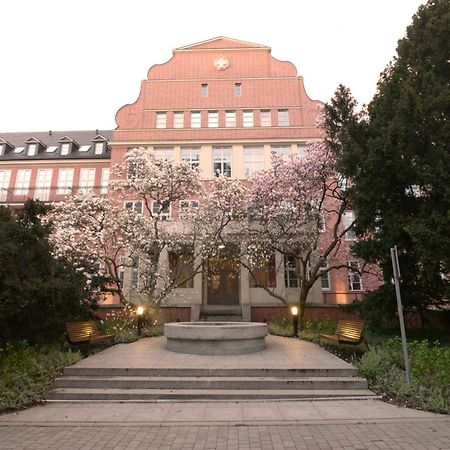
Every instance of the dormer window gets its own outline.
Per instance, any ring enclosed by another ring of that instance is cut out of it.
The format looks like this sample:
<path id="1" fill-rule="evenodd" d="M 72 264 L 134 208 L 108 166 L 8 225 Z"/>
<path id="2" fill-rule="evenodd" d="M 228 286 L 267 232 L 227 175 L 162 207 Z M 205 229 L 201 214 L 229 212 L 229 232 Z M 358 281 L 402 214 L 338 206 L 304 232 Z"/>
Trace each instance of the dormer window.
<path id="1" fill-rule="evenodd" d="M 70 152 L 70 148 L 71 144 L 69 143 L 64 143 L 60 145 L 62 146 L 61 147 L 60 154 L 63 155 L 68 155 Z"/>
<path id="2" fill-rule="evenodd" d="M 0 144 L 0 156 L 3 155 L 4 155 L 5 151 L 5 144 Z"/>
<path id="3" fill-rule="evenodd" d="M 104 148 L 105 143 L 103 142 L 96 142 L 94 148 L 94 154 L 97 155 L 103 154 Z"/>
<path id="4" fill-rule="evenodd" d="M 13 145 L 8 142 L 0 138 L 0 156 L 6 155 L 7 153 L 13 149 Z"/>
<path id="5" fill-rule="evenodd" d="M 32 156 L 36 155 L 37 149 L 37 144 L 33 143 L 32 144 L 28 144 L 27 154 L 28 156 Z"/>

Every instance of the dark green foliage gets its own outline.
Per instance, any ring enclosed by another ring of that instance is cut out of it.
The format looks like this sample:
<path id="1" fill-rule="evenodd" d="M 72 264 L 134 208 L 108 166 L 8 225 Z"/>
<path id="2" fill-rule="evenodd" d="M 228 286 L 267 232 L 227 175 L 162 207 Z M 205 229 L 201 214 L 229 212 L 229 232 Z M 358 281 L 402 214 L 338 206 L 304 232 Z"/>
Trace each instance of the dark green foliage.
<path id="1" fill-rule="evenodd" d="M 67 264 L 54 258 L 51 253 L 52 249 L 48 239 L 52 227 L 41 223 L 40 216 L 47 212 L 48 207 L 41 203 L 30 200 L 16 216 L 9 208 L 0 206 L 0 342 L 12 342 L 18 339 L 25 339 L 31 342 L 48 342 L 63 334 L 65 322 L 77 317 L 87 316 L 89 304 L 83 301 L 85 281 L 83 275 Z"/>
<path id="2" fill-rule="evenodd" d="M 44 348 L 31 347 L 25 341 L 20 341 L 14 345 L 7 344 L 5 348 L 0 348 L 0 412 L 21 408 L 37 402 L 41 400 L 45 391 L 51 388 L 54 378 L 60 374 L 63 367 L 74 363 L 81 359 L 79 352 L 68 352 L 64 353 L 52 347 Z"/>
<path id="3" fill-rule="evenodd" d="M 357 364 L 361 376 L 366 377 L 372 390 L 395 402 L 412 407 L 450 414 L 450 348 L 445 348 L 436 343 L 429 345 L 428 341 L 413 341 L 408 344 L 408 348 L 412 378 L 410 387 L 406 384 L 401 341 L 400 338 L 394 338 L 377 347 L 373 347 L 365 353 Z"/>
<path id="4" fill-rule="evenodd" d="M 326 106 L 325 127 L 328 133 L 328 144 L 338 157 L 339 170 L 354 183 L 348 192 L 357 216 L 356 230 L 360 238 L 354 249 L 355 254 L 369 262 L 380 265 L 386 282 L 393 278 L 389 249 L 397 244 L 402 275 L 402 299 L 407 310 L 415 309 L 420 313 L 431 304 L 440 306 L 450 298 L 449 282 L 450 266 L 450 123 L 450 3 L 446 0 L 431 0 L 425 6 L 421 6 L 404 38 L 398 44 L 398 55 L 383 73 L 379 81 L 377 93 L 365 113 L 356 113 L 356 103 L 348 89 L 340 85 L 332 102 Z M 385 287 L 365 299 L 375 307 L 383 304 L 389 322 L 395 310 L 395 298 L 392 287 Z"/>

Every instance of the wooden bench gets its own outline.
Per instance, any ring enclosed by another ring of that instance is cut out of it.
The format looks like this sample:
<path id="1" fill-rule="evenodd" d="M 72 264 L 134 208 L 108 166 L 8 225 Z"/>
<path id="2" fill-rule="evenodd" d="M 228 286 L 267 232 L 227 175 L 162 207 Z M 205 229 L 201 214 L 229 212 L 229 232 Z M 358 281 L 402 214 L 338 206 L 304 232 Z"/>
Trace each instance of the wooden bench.
<path id="1" fill-rule="evenodd" d="M 114 338 L 114 335 L 100 335 L 95 321 L 84 321 L 82 322 L 78 322 L 66 323 L 65 326 L 67 331 L 68 339 L 70 343 L 75 345 L 80 344 L 89 344 L 89 345 L 98 343 L 105 342 Z"/>
<path id="2" fill-rule="evenodd" d="M 362 333 L 365 323 L 364 321 L 360 321 L 340 320 L 337 325 L 336 334 L 332 335 L 324 334 L 319 334 L 319 339 L 323 338 L 337 343 L 338 345 L 343 344 L 359 345 L 363 340 L 368 349 L 369 347 Z"/>

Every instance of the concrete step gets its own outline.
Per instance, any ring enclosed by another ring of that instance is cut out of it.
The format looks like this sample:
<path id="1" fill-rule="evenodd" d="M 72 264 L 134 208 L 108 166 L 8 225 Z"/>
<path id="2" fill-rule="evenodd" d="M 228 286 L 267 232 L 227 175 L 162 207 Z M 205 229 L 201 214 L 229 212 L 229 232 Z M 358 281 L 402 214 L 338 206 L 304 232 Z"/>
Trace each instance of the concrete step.
<path id="1" fill-rule="evenodd" d="M 221 390 L 173 389 L 157 389 L 153 390 L 139 389 L 102 389 L 72 388 L 58 388 L 46 395 L 46 401 L 145 401 L 168 400 L 246 400 L 305 399 L 329 399 L 372 398 L 377 397 L 370 391 L 365 389 L 353 390 L 236 390 Z"/>
<path id="2" fill-rule="evenodd" d="M 141 377 L 278 377 L 296 378 L 299 377 L 351 377 L 357 375 L 357 369 L 353 367 L 343 368 L 301 368 L 279 369 L 251 368 L 143 368 L 118 368 L 96 367 L 84 367 L 75 365 L 64 368 L 64 376 L 91 376 L 110 377 L 114 376 Z"/>
<path id="3" fill-rule="evenodd" d="M 240 315 L 207 315 L 205 316 L 200 316 L 200 321 L 215 322 L 243 322 L 243 317 Z"/>
<path id="4" fill-rule="evenodd" d="M 65 376 L 55 380 L 55 387 L 60 388 L 112 389 L 156 389 L 179 390 L 183 389 L 204 390 L 317 390 L 356 390 L 367 389 L 367 383 L 365 379 L 356 377 L 310 377 L 288 378 L 260 377 L 235 377 L 231 378 L 225 377 L 129 377 L 125 376 L 109 377 L 87 377 Z"/>
<path id="5" fill-rule="evenodd" d="M 229 316 L 242 316 L 242 307 L 239 305 L 229 305 L 231 306 L 225 305 L 203 305 L 200 312 L 200 316 L 204 315 Z"/>

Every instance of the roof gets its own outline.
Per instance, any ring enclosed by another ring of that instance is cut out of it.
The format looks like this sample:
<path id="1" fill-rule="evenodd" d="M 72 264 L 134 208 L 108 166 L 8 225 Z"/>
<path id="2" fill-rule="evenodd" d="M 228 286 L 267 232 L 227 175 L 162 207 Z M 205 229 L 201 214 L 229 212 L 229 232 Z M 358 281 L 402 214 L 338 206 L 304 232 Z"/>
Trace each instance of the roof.
<path id="1" fill-rule="evenodd" d="M 111 140 L 113 135 L 113 130 L 82 130 L 80 131 L 57 131 L 35 132 L 22 132 L 0 133 L 0 139 L 12 144 L 15 148 L 26 146 L 31 140 L 41 142 L 47 148 L 51 146 L 59 146 L 61 141 L 69 142 L 73 141 L 79 146 L 78 149 L 67 155 L 60 155 L 58 151 L 50 152 L 40 152 L 32 156 L 27 155 L 25 151 L 18 153 L 12 151 L 0 156 L 0 160 L 24 160 L 57 159 L 84 159 L 88 158 L 97 159 L 109 159 L 111 154 L 109 150 L 100 155 L 95 155 L 93 143 L 103 138 L 107 141 Z M 90 150 L 80 152 L 79 147 L 91 145 Z"/>
<path id="2" fill-rule="evenodd" d="M 267 46 L 263 45 L 221 36 L 218 37 L 214 38 L 200 42 L 177 48 L 173 50 L 174 52 L 183 51 L 201 50 L 210 49 L 218 49 L 223 50 L 230 49 L 260 49 L 271 50 L 271 48 Z"/>

